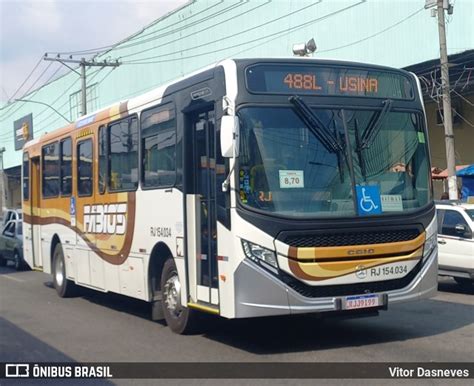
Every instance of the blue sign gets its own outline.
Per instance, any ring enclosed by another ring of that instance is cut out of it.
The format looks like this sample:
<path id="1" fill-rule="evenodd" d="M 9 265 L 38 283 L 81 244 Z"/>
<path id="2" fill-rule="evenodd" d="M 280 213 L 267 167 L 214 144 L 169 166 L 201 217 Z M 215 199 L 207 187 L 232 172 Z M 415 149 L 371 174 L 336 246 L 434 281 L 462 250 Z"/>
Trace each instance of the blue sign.
<path id="1" fill-rule="evenodd" d="M 75 216 L 76 214 L 76 202 L 75 197 L 72 196 L 70 200 L 70 214 L 71 216 Z"/>
<path id="2" fill-rule="evenodd" d="M 358 212 L 360 216 L 378 214 L 382 213 L 381 201 L 379 187 L 377 186 L 364 186 L 356 185 L 356 189 L 358 208 Z"/>

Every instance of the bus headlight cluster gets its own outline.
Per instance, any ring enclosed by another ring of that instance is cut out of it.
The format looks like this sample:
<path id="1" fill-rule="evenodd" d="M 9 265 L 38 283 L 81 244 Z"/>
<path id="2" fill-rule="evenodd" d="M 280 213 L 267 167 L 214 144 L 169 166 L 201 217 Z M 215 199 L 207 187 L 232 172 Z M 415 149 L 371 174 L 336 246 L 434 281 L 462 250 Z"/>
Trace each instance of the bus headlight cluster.
<path id="1" fill-rule="evenodd" d="M 270 250 L 258 245 L 242 239 L 242 244 L 245 256 L 255 262 L 268 269 L 274 272 L 278 272 L 276 270 L 278 267 L 277 260 L 274 252 Z"/>
<path id="2" fill-rule="evenodd" d="M 437 244 L 437 233 L 433 233 L 425 242 L 423 252 L 423 264 L 428 257 L 429 257 L 436 246 Z"/>

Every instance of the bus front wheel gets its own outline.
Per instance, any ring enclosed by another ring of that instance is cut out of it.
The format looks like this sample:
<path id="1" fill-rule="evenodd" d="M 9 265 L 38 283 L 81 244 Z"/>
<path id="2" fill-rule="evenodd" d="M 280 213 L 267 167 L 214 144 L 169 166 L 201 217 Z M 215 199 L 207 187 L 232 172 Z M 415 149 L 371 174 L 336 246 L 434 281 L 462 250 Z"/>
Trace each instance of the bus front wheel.
<path id="1" fill-rule="evenodd" d="M 69 297 L 75 295 L 77 291 L 77 287 L 74 282 L 66 278 L 66 273 L 64 256 L 61 244 L 59 242 L 55 247 L 53 255 L 53 264 L 52 268 L 53 280 L 54 286 L 57 292 L 60 297 Z"/>
<path id="2" fill-rule="evenodd" d="M 167 324 L 173 332 L 180 334 L 187 334 L 196 332 L 199 328 L 199 317 L 198 312 L 182 305 L 181 300 L 181 284 L 179 280 L 177 269 L 173 259 L 169 258 L 165 263 L 163 267 L 161 279 L 161 290 L 163 298 L 162 303 L 164 316 Z"/>

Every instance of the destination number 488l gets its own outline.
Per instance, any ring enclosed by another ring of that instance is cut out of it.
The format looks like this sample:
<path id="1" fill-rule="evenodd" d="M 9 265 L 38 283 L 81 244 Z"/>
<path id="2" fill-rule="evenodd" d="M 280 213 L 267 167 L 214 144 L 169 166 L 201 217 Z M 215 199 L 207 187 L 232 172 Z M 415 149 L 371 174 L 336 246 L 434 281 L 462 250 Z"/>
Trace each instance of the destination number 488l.
<path id="1" fill-rule="evenodd" d="M 316 84 L 316 75 L 307 74 L 293 73 L 288 73 L 285 77 L 283 81 L 290 88 L 298 89 L 313 90 L 319 90 L 322 88 Z"/>

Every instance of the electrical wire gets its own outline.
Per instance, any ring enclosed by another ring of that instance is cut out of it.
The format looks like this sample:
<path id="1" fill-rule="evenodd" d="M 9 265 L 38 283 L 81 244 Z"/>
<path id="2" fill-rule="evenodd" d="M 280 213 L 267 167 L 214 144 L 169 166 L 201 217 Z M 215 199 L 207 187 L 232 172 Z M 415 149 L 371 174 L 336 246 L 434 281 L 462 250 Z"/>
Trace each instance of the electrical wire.
<path id="1" fill-rule="evenodd" d="M 176 33 L 188 28 L 209 20 L 213 18 L 245 4 L 249 1 L 246 0 L 232 5 L 196 21 L 188 24 L 184 26 L 162 34 L 151 39 L 141 40 L 148 36 L 151 36 L 175 26 L 185 21 L 188 22 L 190 18 L 192 18 L 224 2 L 222 1 L 213 5 L 185 19 L 180 20 L 173 24 L 144 34 L 142 33 L 134 34 L 130 37 L 125 39 L 120 42 L 105 46 L 80 51 L 58 52 L 52 52 L 49 54 L 69 55 L 90 54 L 99 53 L 110 50 L 117 50 L 131 47 L 166 36 Z M 157 23 L 157 21 L 148 27 L 144 27 L 143 31 Z M 125 43 L 130 42 L 130 45 Z"/>
<path id="2" fill-rule="evenodd" d="M 333 12 L 327 15 L 312 19 L 304 23 L 299 24 L 295 26 L 284 29 L 268 35 L 259 37 L 252 40 L 247 41 L 230 46 L 225 47 L 220 49 L 215 49 L 206 52 L 179 58 L 179 60 L 185 60 L 220 52 L 252 43 L 271 37 L 276 36 L 278 38 L 290 32 L 298 30 L 307 26 L 328 18 L 334 15 L 345 11 L 356 6 L 363 4 L 366 0 L 362 0 L 357 3 L 348 6 Z M 131 61 L 124 61 L 120 64 L 132 65 L 141 64 L 162 63 L 171 62 L 178 60 L 177 58 L 172 58 L 164 60 L 154 61 L 141 62 L 140 60 L 145 60 L 151 58 L 144 58 Z M 224 38 L 214 41 L 217 42 L 223 40 Z M 229 37 L 233 37 L 233 35 Z"/>
<path id="3" fill-rule="evenodd" d="M 49 62 L 47 66 L 43 71 L 32 85 L 23 93 L 19 99 L 23 98 L 26 95 L 32 90 L 43 76 L 49 69 L 52 66 L 53 62 Z"/>
<path id="4" fill-rule="evenodd" d="M 0 114 L 0 121 L 3 121 L 9 117 L 17 112 L 22 107 L 21 104 L 16 105 L 16 103 L 12 103 L 9 109 L 5 111 L 2 111 L 2 114 Z M 39 87 L 35 90 L 29 95 L 25 95 L 20 99 L 30 99 L 53 79 L 56 74 L 60 71 L 61 67 L 62 66 L 58 66 L 58 67 L 54 73 L 43 83 L 43 85 Z M 17 107 L 15 110 L 15 106 Z"/>
<path id="5" fill-rule="evenodd" d="M 67 88 L 53 101 L 49 104 L 57 110 L 59 111 L 62 108 L 68 103 L 69 103 L 69 99 L 59 107 L 56 108 L 54 105 L 56 103 L 74 86 L 75 86 L 79 79 L 74 79 L 73 83 Z M 11 139 L 13 137 L 13 133 L 9 132 L 4 132 L 6 133 L 0 134 L 0 139 L 5 140 Z M 37 119 L 50 109 L 49 107 L 45 107 L 45 108 L 35 115 L 35 119 Z M 53 112 L 45 118 L 34 124 L 39 126 L 55 113 Z M 98 73 L 103 67 L 99 68 L 101 69 L 95 71 L 92 75 Z M 36 133 L 41 132 L 36 130 L 35 130 Z M 24 103 L 18 102 L 22 105 Z M 28 102 L 23 102 L 26 103 Z"/>
<path id="6" fill-rule="evenodd" d="M 383 33 L 399 25 L 413 17 L 425 9 L 423 7 L 409 15 L 401 20 L 376 33 L 359 40 L 340 46 L 324 50 L 321 50 L 317 52 L 319 53 L 330 52 L 355 45 L 370 39 Z"/>
<path id="7" fill-rule="evenodd" d="M 266 2 L 239 14 L 218 22 L 212 25 L 206 27 L 200 30 L 195 31 L 190 34 L 182 36 L 177 39 L 146 49 L 134 53 L 121 56 L 120 58 L 125 58 L 137 55 L 160 48 L 197 35 L 202 32 L 207 31 L 210 29 L 236 19 L 246 14 L 254 11 L 272 2 L 268 0 Z M 278 20 L 288 16 L 294 13 L 300 12 L 304 9 L 311 7 L 319 3 L 319 2 L 311 4 L 304 8 L 298 10 L 292 13 L 278 18 L 266 23 L 257 26 L 244 31 L 240 31 L 239 33 L 231 35 L 231 37 L 236 36 L 257 28 L 260 28 L 270 23 Z M 209 43 L 202 44 L 198 46 L 194 46 L 187 51 L 198 48 L 212 43 L 214 42 L 207 42 Z M 175 52 L 167 54 L 181 53 L 182 50 Z M 222 40 L 228 38 L 226 37 L 219 39 Z M 166 54 L 161 56 L 167 56 Z"/>
<path id="8" fill-rule="evenodd" d="M 51 124 L 59 119 L 59 117 L 55 119 L 46 125 L 41 126 L 43 123 L 47 121 L 50 117 L 54 115 L 54 111 L 44 118 L 36 124 L 41 127 L 37 130 L 39 131 L 37 132 L 39 133 L 47 127 L 51 125 Z M 109 72 L 100 80 L 96 83 L 91 86 L 97 86 L 103 82 L 116 68 L 117 67 L 111 67 Z M 99 70 L 95 71 L 92 75 L 88 80 L 89 82 L 93 80 L 105 67 L 101 67 Z M 62 105 L 56 108 L 59 111 L 68 104 L 71 102 L 68 98 Z M 74 85 L 75 85 L 77 81 L 74 82 L 74 83 L 67 91 Z M 89 90 L 89 94 L 91 91 L 93 90 Z M 66 93 L 64 93 L 60 96 L 62 96 Z"/>
<path id="9" fill-rule="evenodd" d="M 187 51 L 195 50 L 195 49 L 207 46 L 211 44 L 218 43 L 224 40 L 232 38 L 263 27 L 267 25 L 278 21 L 303 11 L 320 3 L 320 1 L 312 3 L 304 7 L 266 22 L 236 33 L 222 37 L 218 39 L 190 47 Z M 185 39 L 207 30 L 210 28 L 223 24 L 231 20 L 235 20 L 237 17 L 233 17 L 219 22 L 209 27 L 181 37 L 177 40 L 158 45 L 138 52 L 122 56 L 121 59 L 134 56 L 172 44 L 182 39 Z M 135 61 L 140 61 L 154 59 L 162 57 L 166 57 L 170 55 L 179 54 L 183 52 L 183 50 L 178 50 L 180 51 L 170 52 L 165 54 L 157 55 L 149 57 L 126 61 L 122 61 L 122 63 L 132 63 Z M 240 17 L 245 14 L 253 11 L 270 3 L 268 0 L 267 2 L 259 5 L 237 16 Z"/>
<path id="10" fill-rule="evenodd" d="M 192 18 L 204 13 L 210 9 L 220 5 L 223 1 L 212 5 L 196 13 L 185 19 L 180 20 L 172 25 L 167 26 L 151 32 L 147 34 L 142 34 L 138 35 L 136 39 L 131 38 L 134 40 L 140 40 L 139 42 L 135 41 L 133 44 L 125 45 L 115 48 L 120 49 L 133 46 L 144 43 L 146 41 L 141 41 L 145 36 L 149 36 L 165 30 L 171 27 L 175 27 L 176 25 L 185 21 L 188 22 L 190 18 Z M 174 29 L 165 34 L 157 36 L 160 37 L 175 33 L 190 27 L 201 23 L 211 19 L 216 16 L 223 14 L 238 7 L 239 7 L 248 2 L 248 0 L 244 1 L 240 1 L 240 2 L 227 7 L 196 21 L 178 29 Z M 88 52 L 93 53 L 98 50 L 90 49 L 89 50 L 77 51 L 64 52 L 61 54 L 78 53 L 84 53 Z M 100 49 L 106 49 L 111 48 L 122 43 L 117 43 L 109 46 L 100 47 Z M 5 111 L 4 114 L 8 114 L 14 107 L 14 104 L 12 104 L 9 110 Z M 30 87 L 28 91 L 24 93 L 25 95 L 34 87 Z M 154 40 L 155 38 L 146 40 L 149 41 Z M 8 107 L 6 104 L 2 109 Z M 49 81 L 49 80 L 45 82 L 46 85 Z M 156 20 L 152 25 L 156 24 Z M 16 108 L 15 112 L 19 110 Z M 9 116 L 14 113 L 13 111 Z M 37 79 L 36 84 L 39 79 Z"/>
<path id="11" fill-rule="evenodd" d="M 14 98 L 19 91 L 25 84 L 28 81 L 42 61 L 42 57 L 41 57 L 36 64 L 24 81 L 22 83 L 16 90 L 12 95 L 8 101 L 9 102 Z"/>

